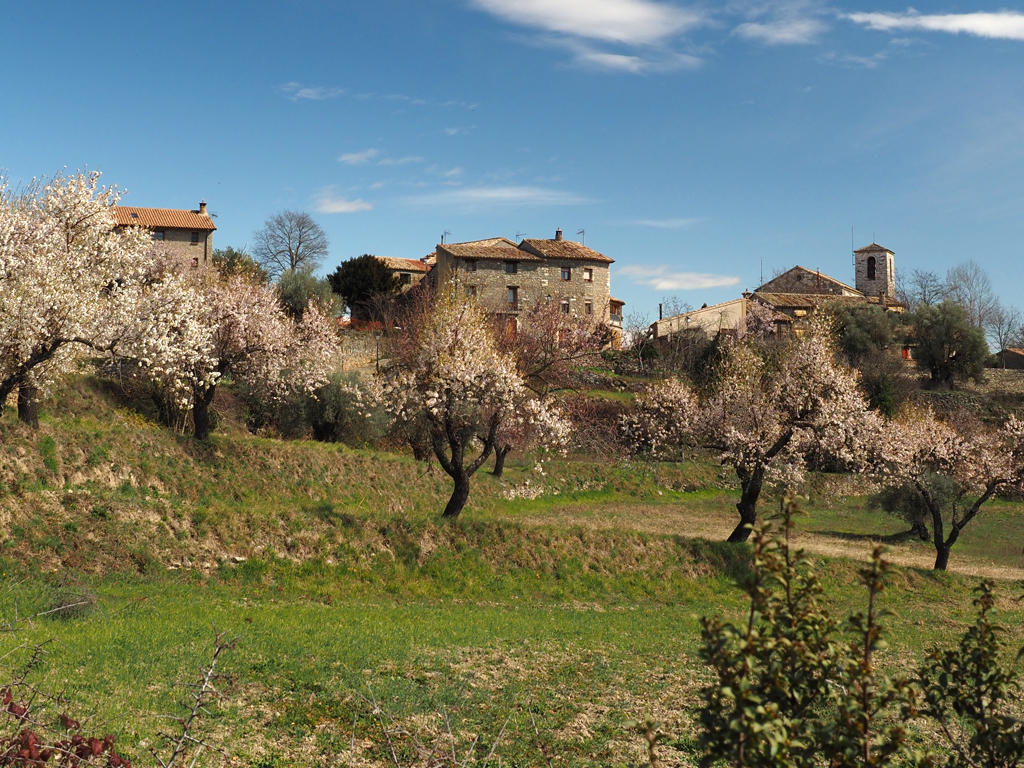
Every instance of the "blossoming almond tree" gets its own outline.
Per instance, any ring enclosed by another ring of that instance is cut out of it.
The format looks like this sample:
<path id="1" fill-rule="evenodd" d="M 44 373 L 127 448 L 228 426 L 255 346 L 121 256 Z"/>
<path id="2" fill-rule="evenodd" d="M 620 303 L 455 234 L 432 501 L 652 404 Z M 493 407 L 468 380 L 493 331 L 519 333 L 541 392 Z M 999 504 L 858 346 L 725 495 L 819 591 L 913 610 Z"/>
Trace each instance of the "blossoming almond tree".
<path id="1" fill-rule="evenodd" d="M 118 198 L 114 188 L 100 186 L 98 172 L 56 177 L 47 184 L 17 196 L 0 191 L 0 410 L 13 390 L 19 389 L 19 405 L 31 414 L 36 391 L 53 385 L 77 363 L 84 353 L 116 355 L 132 347 L 133 353 L 154 364 L 181 354 L 180 335 L 190 325 L 188 296 L 182 297 L 180 284 L 167 284 L 154 277 L 151 235 L 141 228 L 115 229 L 111 208 Z"/>
<path id="2" fill-rule="evenodd" d="M 382 370 L 379 396 L 392 417 L 403 423 L 423 423 L 434 454 L 443 469 L 453 479 L 454 489 L 442 515 L 447 518 L 458 517 L 468 501 L 471 476 L 487 461 L 502 430 L 532 430 L 548 445 L 561 445 L 569 433 L 567 423 L 545 402 L 532 397 L 511 356 L 498 351 L 491 323 L 475 301 L 459 301 L 452 287 L 442 289 L 430 304 L 405 319 L 403 339 L 395 346 L 392 362 Z"/>
<path id="3" fill-rule="evenodd" d="M 756 520 L 758 499 L 766 483 L 792 487 L 804 479 L 804 454 L 813 447 L 851 469 L 864 465 L 862 446 L 874 433 L 877 420 L 858 391 L 855 375 L 837 363 L 827 328 L 819 324 L 766 357 L 746 343 L 736 343 L 727 351 L 715 389 L 700 399 L 685 382 L 677 379 L 653 386 L 638 402 L 637 412 L 623 422 L 625 435 L 636 447 L 664 455 L 693 442 L 719 451 L 722 463 L 734 468 L 740 483 L 739 522 L 727 540 L 731 542 L 746 541 Z"/>
<path id="4" fill-rule="evenodd" d="M 297 322 L 286 314 L 273 289 L 239 274 L 223 275 L 208 267 L 184 268 L 170 261 L 167 268 L 186 283 L 182 291 L 196 297 L 192 309 L 194 321 L 207 330 L 209 338 L 192 337 L 196 343 L 187 359 L 183 355 L 177 365 L 145 363 L 146 374 L 160 386 L 178 408 L 191 412 L 195 437 L 207 440 L 211 429 L 210 410 L 219 380 L 226 375 L 243 383 L 258 396 L 269 401 L 281 400 L 293 392 L 311 392 L 326 382 L 339 351 L 337 335 L 329 317 L 313 302 Z"/>
<path id="5" fill-rule="evenodd" d="M 875 455 L 874 468 L 883 478 L 909 484 L 919 496 L 930 518 L 932 539 L 936 552 L 934 570 L 946 570 L 951 551 L 961 533 L 1000 488 L 1024 485 L 1024 422 L 1013 416 L 999 429 L 983 428 L 967 433 L 938 418 L 929 410 L 907 412 L 888 432 Z M 945 492 L 939 492 L 935 482 L 936 475 L 953 482 L 945 483 Z"/>

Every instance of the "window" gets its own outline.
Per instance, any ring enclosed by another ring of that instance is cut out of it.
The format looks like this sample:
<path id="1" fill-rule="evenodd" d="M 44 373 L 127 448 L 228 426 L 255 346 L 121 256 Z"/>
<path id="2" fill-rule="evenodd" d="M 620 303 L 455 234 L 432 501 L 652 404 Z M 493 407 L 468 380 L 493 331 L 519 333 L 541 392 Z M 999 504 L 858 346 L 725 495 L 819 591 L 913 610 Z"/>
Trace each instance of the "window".
<path id="1" fill-rule="evenodd" d="M 477 285 L 467 285 L 466 288 L 466 297 L 477 297 Z"/>
<path id="2" fill-rule="evenodd" d="M 505 272 L 508 274 L 516 274 L 518 270 L 518 263 L 514 261 L 505 261 Z"/>
<path id="3" fill-rule="evenodd" d="M 867 258 L 867 279 L 872 280 L 876 279 L 876 260 L 874 256 L 872 256 Z"/>
<path id="4" fill-rule="evenodd" d="M 593 268 L 583 268 L 583 280 L 587 282 L 593 282 Z"/>
<path id="5" fill-rule="evenodd" d="M 561 267 L 561 281 L 571 281 L 571 268 L 567 267 Z"/>
<path id="6" fill-rule="evenodd" d="M 587 315 L 593 315 L 593 308 L 591 300 L 584 300 L 584 313 Z"/>
<path id="7" fill-rule="evenodd" d="M 401 273 L 400 279 L 401 285 L 411 285 L 412 277 L 411 273 Z"/>
<path id="8" fill-rule="evenodd" d="M 507 302 L 509 307 L 514 309 L 518 307 L 518 287 L 514 286 L 507 286 Z"/>
<path id="9" fill-rule="evenodd" d="M 161 229 L 156 229 L 158 230 L 153 230 L 152 235 L 152 240 L 163 241 L 165 238 L 165 232 Z"/>
<path id="10" fill-rule="evenodd" d="M 194 230 L 191 233 L 191 244 L 196 246 L 199 242 L 199 232 Z"/>
<path id="11" fill-rule="evenodd" d="M 467 260 L 465 263 L 465 270 L 468 272 L 477 272 L 477 264 L 476 260 Z"/>
<path id="12" fill-rule="evenodd" d="M 570 301 L 567 299 L 563 299 L 561 302 L 561 312 L 564 314 L 569 314 L 570 310 Z"/>

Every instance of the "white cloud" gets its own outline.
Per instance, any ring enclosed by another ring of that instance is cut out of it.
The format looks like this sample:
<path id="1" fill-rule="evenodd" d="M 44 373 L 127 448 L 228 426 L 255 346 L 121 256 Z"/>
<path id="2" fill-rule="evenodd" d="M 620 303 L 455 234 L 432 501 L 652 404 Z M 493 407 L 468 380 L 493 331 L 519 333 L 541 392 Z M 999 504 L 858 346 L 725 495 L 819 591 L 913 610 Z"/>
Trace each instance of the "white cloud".
<path id="1" fill-rule="evenodd" d="M 695 56 L 672 52 L 658 52 L 641 56 L 600 51 L 581 44 L 562 41 L 573 52 L 575 63 L 588 68 L 627 72 L 637 74 L 647 72 L 664 72 L 682 69 L 693 69 L 702 65 L 702 60 Z"/>
<path id="2" fill-rule="evenodd" d="M 338 161 L 344 164 L 353 165 L 357 165 L 364 164 L 378 157 L 381 153 L 379 149 L 373 148 L 369 148 L 362 151 L 343 154 L 338 157 Z"/>
<path id="3" fill-rule="evenodd" d="M 372 210 L 374 205 L 361 199 L 350 200 L 336 195 L 332 188 L 326 188 L 319 193 L 316 199 L 316 210 L 321 213 L 328 214 L 346 214 Z"/>
<path id="4" fill-rule="evenodd" d="M 699 13 L 672 5 L 644 0 L 520 0 L 471 0 L 473 5 L 513 23 L 570 36 L 634 45 L 648 45 L 660 43 L 681 32 L 703 23 L 704 17 Z"/>
<path id="5" fill-rule="evenodd" d="M 288 98 L 293 101 L 304 100 L 323 100 L 337 97 L 346 93 L 346 89 L 342 88 L 327 86 L 311 86 L 292 81 L 281 86 L 280 90 L 285 93 Z"/>
<path id="6" fill-rule="evenodd" d="M 420 163 L 424 162 L 424 158 L 419 156 L 404 156 L 402 157 L 384 157 L 377 162 L 378 166 L 401 166 Z"/>
<path id="7" fill-rule="evenodd" d="M 921 14 L 912 10 L 902 14 L 881 12 L 867 13 L 852 13 L 844 15 L 848 20 L 875 30 L 891 32 L 913 30 L 936 31 L 956 34 L 968 34 L 986 38 L 1024 41 L 1024 13 L 1009 11 L 987 12 L 976 12 L 956 14 Z"/>
<path id="8" fill-rule="evenodd" d="M 683 272 L 670 271 L 665 265 L 649 266 L 643 266 L 636 265 L 618 268 L 615 272 L 630 279 L 633 283 L 650 287 L 660 291 L 697 290 L 733 286 L 739 284 L 741 279 L 737 276 L 719 275 L 709 273 Z"/>
<path id="9" fill-rule="evenodd" d="M 681 218 L 651 219 L 638 219 L 629 223 L 634 226 L 664 229 L 679 229 L 688 228 L 703 220 L 699 217 Z"/>
<path id="10" fill-rule="evenodd" d="M 817 19 L 809 18 L 793 18 L 762 22 L 750 22 L 739 25 L 734 32 L 742 37 L 770 45 L 783 45 L 806 44 L 814 43 L 827 28 L 826 24 Z"/>
<path id="11" fill-rule="evenodd" d="M 461 176 L 465 170 L 461 167 L 456 166 L 444 171 L 443 175 L 448 178 L 453 178 Z"/>
<path id="12" fill-rule="evenodd" d="M 536 206 L 579 205 L 588 203 L 592 201 L 577 194 L 561 190 L 528 186 L 493 186 L 489 187 L 469 187 L 433 192 L 408 198 L 409 202 L 420 205 L 434 205 L 472 207 L 483 206 Z"/>

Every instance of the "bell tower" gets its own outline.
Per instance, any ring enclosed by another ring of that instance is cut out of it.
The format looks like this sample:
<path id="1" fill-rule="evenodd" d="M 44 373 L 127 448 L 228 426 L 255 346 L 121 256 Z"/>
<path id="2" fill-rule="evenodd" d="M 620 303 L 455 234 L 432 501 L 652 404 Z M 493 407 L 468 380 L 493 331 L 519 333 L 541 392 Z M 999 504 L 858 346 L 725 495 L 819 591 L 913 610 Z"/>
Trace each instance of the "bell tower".
<path id="1" fill-rule="evenodd" d="M 854 251 L 855 263 L 855 288 L 867 296 L 876 296 L 883 295 L 894 298 L 895 289 L 894 252 L 876 243 L 867 246 Z"/>

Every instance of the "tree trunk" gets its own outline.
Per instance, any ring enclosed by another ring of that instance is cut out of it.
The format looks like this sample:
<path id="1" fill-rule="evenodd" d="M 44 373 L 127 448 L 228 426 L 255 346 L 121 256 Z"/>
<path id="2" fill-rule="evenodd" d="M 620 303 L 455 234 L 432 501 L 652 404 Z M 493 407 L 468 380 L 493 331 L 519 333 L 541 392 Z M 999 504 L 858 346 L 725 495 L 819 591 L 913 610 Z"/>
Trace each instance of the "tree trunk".
<path id="1" fill-rule="evenodd" d="M 18 387 L 17 401 L 18 417 L 20 421 L 34 429 L 39 427 L 39 389 L 33 385 L 23 384 Z"/>
<path id="2" fill-rule="evenodd" d="M 943 571 L 947 570 L 951 547 L 952 546 L 943 544 L 936 547 L 936 558 L 933 569 Z"/>
<path id="3" fill-rule="evenodd" d="M 736 506 L 740 516 L 740 522 L 727 539 L 728 542 L 739 543 L 747 541 L 752 531 L 753 526 L 756 521 L 756 505 L 762 488 L 764 471 L 761 467 L 748 475 L 740 474 L 741 488 L 741 498 Z"/>
<path id="4" fill-rule="evenodd" d="M 495 462 L 492 474 L 496 477 L 502 477 L 505 460 L 512 447 L 511 445 L 507 444 L 495 449 Z"/>
<path id="5" fill-rule="evenodd" d="M 194 436 L 199 440 L 208 440 L 211 430 L 210 407 L 214 398 L 216 387 L 212 385 L 204 391 L 196 391 L 193 406 L 193 416 Z"/>
<path id="6" fill-rule="evenodd" d="M 928 541 L 929 535 L 927 527 L 922 520 L 917 520 L 912 522 L 910 533 L 917 536 L 922 541 Z"/>
<path id="7" fill-rule="evenodd" d="M 448 519 L 454 519 L 459 515 L 465 506 L 468 500 L 470 488 L 468 475 L 464 472 L 457 472 L 454 478 L 454 487 L 453 492 L 443 512 L 442 517 Z"/>

